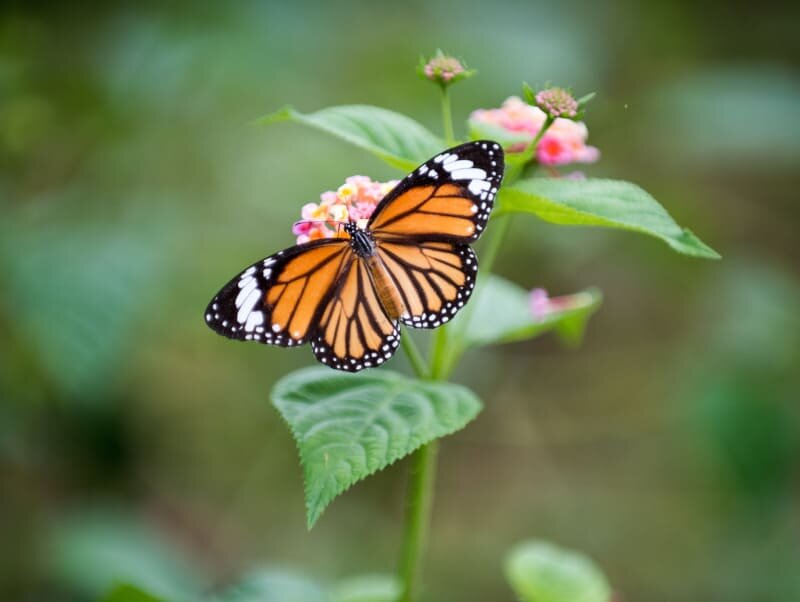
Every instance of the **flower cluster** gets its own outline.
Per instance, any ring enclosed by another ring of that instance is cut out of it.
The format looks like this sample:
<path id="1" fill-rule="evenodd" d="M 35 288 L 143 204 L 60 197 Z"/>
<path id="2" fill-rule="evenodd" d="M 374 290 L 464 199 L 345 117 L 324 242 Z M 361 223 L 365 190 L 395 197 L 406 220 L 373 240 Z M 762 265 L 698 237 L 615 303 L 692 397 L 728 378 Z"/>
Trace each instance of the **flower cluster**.
<path id="1" fill-rule="evenodd" d="M 387 182 L 376 182 L 365 176 L 351 176 L 335 191 L 325 191 L 320 196 L 320 203 L 309 203 L 303 206 L 301 211 L 302 219 L 293 226 L 293 232 L 297 237 L 297 244 L 302 244 L 316 239 L 331 238 L 343 235 L 342 224 L 349 221 L 359 222 L 361 226 L 365 224 L 382 198 L 397 185 L 398 179 Z"/>
<path id="2" fill-rule="evenodd" d="M 597 148 L 587 145 L 588 129 L 584 123 L 561 117 L 557 117 L 553 122 L 537 144 L 536 157 L 540 164 L 550 166 L 566 165 L 572 163 L 592 163 L 598 160 L 599 152 Z M 501 107 L 496 109 L 479 109 L 470 114 L 473 121 L 494 125 L 515 134 L 522 134 L 531 141 L 535 138 L 547 120 L 548 115 L 541 108 L 527 104 L 516 95 L 505 100 Z M 571 110 L 569 103 L 563 105 L 556 105 L 556 98 L 545 97 L 542 101 L 553 103 L 553 108 L 566 114 Z M 511 152 L 519 152 L 525 149 L 528 143 L 521 142 L 511 145 L 507 150 Z"/>

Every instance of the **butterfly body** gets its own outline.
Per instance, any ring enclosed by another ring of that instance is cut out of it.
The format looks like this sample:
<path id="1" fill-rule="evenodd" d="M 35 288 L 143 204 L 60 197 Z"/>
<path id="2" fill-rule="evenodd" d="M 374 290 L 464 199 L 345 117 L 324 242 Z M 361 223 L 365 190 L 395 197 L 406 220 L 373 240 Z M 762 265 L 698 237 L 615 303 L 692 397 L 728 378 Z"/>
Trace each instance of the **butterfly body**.
<path id="1" fill-rule="evenodd" d="M 366 259 L 375 255 L 375 241 L 367 230 L 361 228 L 354 222 L 349 222 L 344 225 L 344 230 L 350 237 L 350 244 L 355 253 L 359 256 Z"/>
<path id="2" fill-rule="evenodd" d="M 289 248 L 250 266 L 227 284 L 210 302 L 204 318 L 211 328 L 225 337 L 291 347 L 308 342 L 319 361 L 339 370 L 356 371 L 378 365 L 391 358 L 399 343 L 400 323 L 417 328 L 436 328 L 449 321 L 467 301 L 474 287 L 478 259 L 470 246 L 484 230 L 503 174 L 503 151 L 492 141 L 476 141 L 446 150 L 418 167 L 382 199 L 364 228 L 351 221 L 343 225 L 346 237 L 319 240 Z"/>

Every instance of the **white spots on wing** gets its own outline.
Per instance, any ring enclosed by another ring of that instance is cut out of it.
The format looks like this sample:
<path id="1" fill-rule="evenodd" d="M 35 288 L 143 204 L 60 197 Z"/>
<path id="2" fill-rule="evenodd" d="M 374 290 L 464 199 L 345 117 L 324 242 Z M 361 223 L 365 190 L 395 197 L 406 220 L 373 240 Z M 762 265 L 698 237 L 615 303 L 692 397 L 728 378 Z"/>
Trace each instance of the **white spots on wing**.
<path id="1" fill-rule="evenodd" d="M 272 328 L 273 332 L 277 333 L 278 332 L 282 329 L 281 328 L 280 324 L 276 323 L 275 322 L 272 326 Z"/>
<path id="2" fill-rule="evenodd" d="M 239 281 L 238 285 L 241 289 L 235 300 L 235 306 L 240 309 L 244 303 L 254 290 L 257 290 L 257 282 L 255 278 L 249 277 Z"/>
<path id="3" fill-rule="evenodd" d="M 207 322 L 210 322 L 213 318 L 213 316 L 209 313 L 210 314 L 206 314 L 205 318 Z"/>
<path id="4" fill-rule="evenodd" d="M 424 175 L 428 172 L 429 168 L 427 164 L 423 164 L 418 170 L 418 172 L 420 175 Z"/>
<path id="5" fill-rule="evenodd" d="M 255 266 L 251 266 L 241 275 L 237 284 L 239 291 L 234 301 L 235 308 L 238 310 L 236 317 L 238 323 L 243 324 L 251 323 L 251 316 L 256 305 L 261 298 L 262 293 L 258 286 L 258 282 L 254 276 L 255 272 Z M 252 330 L 252 327 L 246 330 Z M 263 314 L 261 319 L 263 320 Z"/>
<path id="6" fill-rule="evenodd" d="M 472 161 L 466 160 L 456 160 L 452 161 L 449 161 L 445 163 L 444 167 L 447 171 L 452 172 L 472 168 L 474 164 Z"/>
<path id="7" fill-rule="evenodd" d="M 485 194 L 480 194 L 485 191 L 490 189 L 491 185 L 488 181 L 481 179 L 474 179 L 469 183 L 468 187 L 471 192 L 476 195 L 481 195 L 481 198 L 485 198 Z M 486 173 L 481 170 L 471 170 L 474 171 L 480 171 L 483 175 L 484 178 Z"/>
<path id="8" fill-rule="evenodd" d="M 484 180 L 487 174 L 483 169 L 475 168 L 470 168 L 468 169 L 461 169 L 452 171 L 451 174 L 452 178 L 456 180 L 474 180 L 470 184 L 470 188 L 475 181 L 478 181 L 486 185 L 486 189 L 490 187 L 490 184 Z"/>
<path id="9" fill-rule="evenodd" d="M 256 326 L 263 324 L 264 320 L 264 315 L 262 311 L 252 311 L 248 316 L 244 327 L 247 332 L 251 332 L 255 330 Z"/>
<path id="10" fill-rule="evenodd" d="M 265 268 L 263 271 L 263 277 L 267 280 L 269 280 L 271 276 L 272 270 L 271 268 Z"/>
<path id="11" fill-rule="evenodd" d="M 490 175 L 483 169 L 475 166 L 474 161 L 461 158 L 455 153 L 446 153 L 435 158 L 433 162 L 440 162 L 442 166 L 449 174 L 452 180 L 468 180 L 467 187 L 470 193 L 483 200 L 487 200 L 488 192 L 492 187 L 492 181 L 496 175 L 495 171 Z M 477 216 L 478 221 L 482 222 L 489 218 L 483 206 L 484 214 Z M 487 143 L 475 143 L 483 150 L 487 150 Z M 477 213 L 477 208 L 473 207 L 473 213 Z"/>

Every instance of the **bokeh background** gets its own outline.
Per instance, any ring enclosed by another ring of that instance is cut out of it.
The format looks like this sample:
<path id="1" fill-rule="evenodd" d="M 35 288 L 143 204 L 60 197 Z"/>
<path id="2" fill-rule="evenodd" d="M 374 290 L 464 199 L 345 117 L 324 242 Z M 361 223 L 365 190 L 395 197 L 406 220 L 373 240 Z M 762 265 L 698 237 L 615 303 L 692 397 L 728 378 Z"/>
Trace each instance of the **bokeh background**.
<path id="1" fill-rule="evenodd" d="M 305 112 L 333 104 L 368 103 L 404 112 L 439 132 L 437 91 L 414 75 L 418 56 L 440 47 L 465 59 L 480 75 L 457 87 L 453 103 L 462 135 L 469 110 L 497 106 L 522 85 L 549 81 L 598 94 L 587 115 L 591 141 L 604 156 L 587 174 L 632 180 L 651 192 L 669 211 L 725 257 L 720 263 L 681 257 L 655 239 L 601 229 L 559 228 L 520 216 L 499 259 L 498 272 L 527 287 L 543 286 L 558 294 L 598 285 L 606 297 L 579 350 L 565 350 L 550 337 L 469 355 L 455 378 L 477 390 L 487 406 L 475 424 L 444 441 L 426 575 L 426 600 L 512 600 L 500 570 L 504 552 L 519 540 L 537 536 L 587 553 L 603 568 L 622 601 L 787 601 L 800 599 L 800 317 L 800 206 L 800 64 L 799 5 L 765 2 L 506 2 L 311 3 L 10 3 L 0 11 L 0 594 L 3 600 L 91 600 L 103 593 L 117 567 L 165 592 L 190 581 L 210 590 L 256 566 L 294 567 L 321 580 L 394 569 L 398 554 L 406 465 L 399 464 L 358 485 L 332 505 L 311 533 L 305 529 L 301 478 L 294 444 L 267 396 L 277 377 L 312 361 L 310 352 L 229 343 L 204 327 L 201 313 L 211 295 L 242 265 L 292 243 L 290 228 L 302 205 L 356 172 L 385 180 L 398 174 L 365 153 L 299 125 L 254 126 L 253 120 L 289 102 Z"/>

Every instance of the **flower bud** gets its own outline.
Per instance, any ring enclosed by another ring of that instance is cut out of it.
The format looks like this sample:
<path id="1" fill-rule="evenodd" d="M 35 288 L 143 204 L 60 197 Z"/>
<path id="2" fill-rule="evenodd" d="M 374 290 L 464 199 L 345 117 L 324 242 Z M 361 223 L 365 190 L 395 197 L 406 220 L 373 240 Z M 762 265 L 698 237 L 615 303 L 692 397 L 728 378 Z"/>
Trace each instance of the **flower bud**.
<path id="1" fill-rule="evenodd" d="M 461 61 L 451 56 L 444 54 L 440 49 L 436 55 L 428 60 L 421 58 L 418 72 L 423 78 L 439 84 L 442 86 L 447 86 L 451 84 L 474 75 L 474 70 L 468 70 Z"/>
<path id="2" fill-rule="evenodd" d="M 538 92 L 535 96 L 535 101 L 537 106 L 552 118 L 557 118 L 562 117 L 571 119 L 576 117 L 578 113 L 579 105 L 570 92 L 562 88 L 553 87 Z"/>

